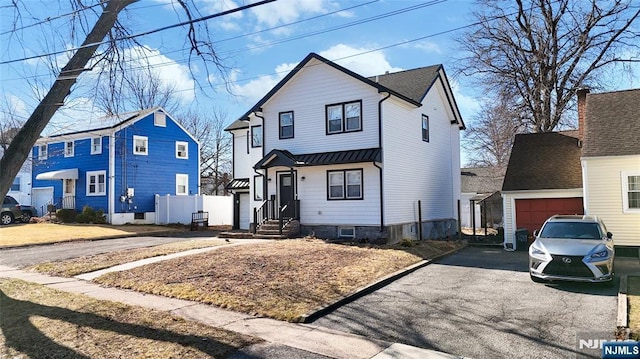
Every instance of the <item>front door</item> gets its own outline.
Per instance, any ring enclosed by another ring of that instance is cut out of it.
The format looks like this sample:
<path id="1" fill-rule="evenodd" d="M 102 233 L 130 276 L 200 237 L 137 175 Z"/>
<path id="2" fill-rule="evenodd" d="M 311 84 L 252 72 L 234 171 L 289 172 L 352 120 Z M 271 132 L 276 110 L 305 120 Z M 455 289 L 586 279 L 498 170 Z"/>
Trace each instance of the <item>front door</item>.
<path id="1" fill-rule="evenodd" d="M 280 173 L 279 176 L 279 204 L 281 209 L 288 205 L 287 209 L 283 213 L 284 219 L 292 218 L 294 211 L 294 178 L 291 173 Z"/>
<path id="2" fill-rule="evenodd" d="M 63 179 L 63 189 L 62 208 L 67 209 L 75 209 L 75 183 L 76 185 L 75 179 Z"/>

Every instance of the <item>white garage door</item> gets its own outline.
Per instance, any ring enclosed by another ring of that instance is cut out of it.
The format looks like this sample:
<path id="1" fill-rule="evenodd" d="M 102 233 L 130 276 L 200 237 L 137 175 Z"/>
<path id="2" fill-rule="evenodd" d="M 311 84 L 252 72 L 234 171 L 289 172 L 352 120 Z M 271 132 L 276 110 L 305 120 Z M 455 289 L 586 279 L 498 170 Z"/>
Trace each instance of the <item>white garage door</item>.
<path id="1" fill-rule="evenodd" d="M 250 198 L 249 193 L 240 193 L 239 196 L 240 206 L 239 204 L 240 216 L 240 229 L 249 230 L 250 219 L 251 215 L 250 208 Z"/>
<path id="2" fill-rule="evenodd" d="M 45 205 L 53 203 L 53 191 L 54 191 L 53 187 L 45 187 L 41 188 L 32 188 L 32 201 L 31 205 L 35 207 L 38 212 L 38 216 L 43 216 L 47 209 Z"/>

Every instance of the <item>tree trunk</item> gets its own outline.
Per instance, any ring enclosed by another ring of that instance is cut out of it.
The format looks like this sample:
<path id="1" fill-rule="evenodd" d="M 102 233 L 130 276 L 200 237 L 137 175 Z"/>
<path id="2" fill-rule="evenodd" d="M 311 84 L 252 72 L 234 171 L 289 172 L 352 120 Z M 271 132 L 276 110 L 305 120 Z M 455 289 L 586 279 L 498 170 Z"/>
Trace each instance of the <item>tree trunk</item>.
<path id="1" fill-rule="evenodd" d="M 101 15 L 81 46 L 61 71 L 50 90 L 34 110 L 25 124 L 15 137 L 0 161 L 0 194 L 3 199 L 8 191 L 14 178 L 18 173 L 22 165 L 29 155 L 33 146 L 40 135 L 69 93 L 72 87 L 88 62 L 92 57 L 105 37 L 113 27 L 121 10 L 137 0 L 110 0 Z"/>

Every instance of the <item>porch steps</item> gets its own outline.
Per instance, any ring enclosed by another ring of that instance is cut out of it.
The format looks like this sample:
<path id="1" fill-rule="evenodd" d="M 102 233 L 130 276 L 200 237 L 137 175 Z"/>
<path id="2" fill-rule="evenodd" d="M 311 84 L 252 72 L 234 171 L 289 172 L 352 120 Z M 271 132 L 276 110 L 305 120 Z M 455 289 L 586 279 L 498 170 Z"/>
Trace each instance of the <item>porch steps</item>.
<path id="1" fill-rule="evenodd" d="M 284 227 L 281 236 L 279 230 L 279 220 L 268 220 L 259 227 L 255 234 L 248 232 L 224 232 L 219 234 L 219 237 L 233 239 L 253 238 L 260 239 L 283 239 L 293 237 L 299 233 L 299 225 L 297 221 L 293 221 L 286 224 Z"/>

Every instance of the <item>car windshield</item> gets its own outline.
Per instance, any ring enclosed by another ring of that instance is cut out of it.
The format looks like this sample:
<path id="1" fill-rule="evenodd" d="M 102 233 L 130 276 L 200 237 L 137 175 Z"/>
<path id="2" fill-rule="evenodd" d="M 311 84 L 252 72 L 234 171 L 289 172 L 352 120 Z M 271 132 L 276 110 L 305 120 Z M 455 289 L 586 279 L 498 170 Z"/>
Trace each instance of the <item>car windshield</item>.
<path id="1" fill-rule="evenodd" d="M 599 227 L 597 223 L 579 222 L 547 222 L 539 236 L 542 238 L 564 238 L 587 239 L 600 239 L 604 236 L 600 232 Z"/>

